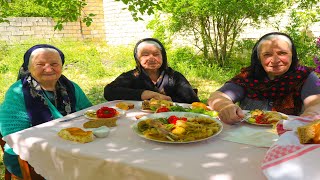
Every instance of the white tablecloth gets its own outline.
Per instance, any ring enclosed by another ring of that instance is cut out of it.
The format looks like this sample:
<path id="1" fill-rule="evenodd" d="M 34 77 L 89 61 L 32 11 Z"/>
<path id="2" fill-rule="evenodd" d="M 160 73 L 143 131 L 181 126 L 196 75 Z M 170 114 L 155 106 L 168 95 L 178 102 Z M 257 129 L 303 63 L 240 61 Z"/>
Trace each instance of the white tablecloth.
<path id="1" fill-rule="evenodd" d="M 93 142 L 82 144 L 65 140 L 57 136 L 57 129 L 68 127 L 81 127 L 87 120 L 82 116 L 68 122 L 59 122 L 61 119 L 53 121 L 6 136 L 4 139 L 22 159 L 28 161 L 35 169 L 40 174 L 49 180 L 63 179 L 92 180 L 100 179 L 151 180 L 163 179 L 174 180 L 229 180 L 266 179 L 261 170 L 261 164 L 267 149 L 259 147 L 222 140 L 221 138 L 227 135 L 230 130 L 238 127 L 236 126 L 229 126 L 224 124 L 224 130 L 217 136 L 201 142 L 182 144 L 169 144 L 150 141 L 140 137 L 132 131 L 131 126 L 136 120 L 135 116 L 145 112 L 140 111 L 141 102 L 133 101 L 135 104 L 135 109 L 127 111 L 126 115 L 117 120 L 117 126 L 112 129 L 108 137 L 104 138 L 97 138 Z M 113 107 L 117 101 L 113 101 L 95 106 L 90 108 L 98 108 L 104 105 Z M 82 114 L 85 110 L 78 112 L 72 115 Z"/>

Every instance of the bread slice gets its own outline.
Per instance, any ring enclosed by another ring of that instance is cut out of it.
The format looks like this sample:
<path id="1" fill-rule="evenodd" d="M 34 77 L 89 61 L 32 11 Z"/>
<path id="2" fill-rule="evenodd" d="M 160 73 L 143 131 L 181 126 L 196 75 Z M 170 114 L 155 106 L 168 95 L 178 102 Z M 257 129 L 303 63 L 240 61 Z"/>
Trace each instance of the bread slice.
<path id="1" fill-rule="evenodd" d="M 85 128 L 97 128 L 102 126 L 113 127 L 117 125 L 117 123 L 116 125 L 117 117 L 112 117 L 114 118 L 100 119 L 94 120 L 90 120 L 84 123 L 83 126 Z"/>
<path id="2" fill-rule="evenodd" d="M 120 102 L 116 104 L 116 107 L 121 108 L 119 109 L 126 110 L 133 109 L 134 108 L 134 104 L 126 102 Z"/>
<path id="3" fill-rule="evenodd" d="M 297 129 L 297 133 L 301 144 L 319 143 L 320 143 L 320 120 L 316 120 L 306 125 L 298 127 Z"/>
<path id="4" fill-rule="evenodd" d="M 80 128 L 74 127 L 70 127 L 72 128 L 66 128 L 59 131 L 58 134 L 61 138 L 68 140 L 77 142 L 84 143 L 90 142 L 94 140 L 94 136 L 92 131 L 85 131 Z"/>

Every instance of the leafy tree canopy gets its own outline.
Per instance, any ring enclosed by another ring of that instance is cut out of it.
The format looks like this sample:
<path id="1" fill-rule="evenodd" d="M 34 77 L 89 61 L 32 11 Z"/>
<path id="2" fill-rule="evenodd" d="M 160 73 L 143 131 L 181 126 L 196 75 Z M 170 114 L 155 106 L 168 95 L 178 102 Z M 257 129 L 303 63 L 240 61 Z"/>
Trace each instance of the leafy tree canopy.
<path id="1" fill-rule="evenodd" d="M 146 12 L 148 15 L 155 14 L 153 13 L 157 10 L 161 10 L 162 9 L 160 4 L 158 0 L 114 0 L 116 1 L 120 1 L 127 5 L 127 9 L 131 12 L 132 16 L 135 21 L 142 20 L 141 15 L 145 14 Z"/>
<path id="2" fill-rule="evenodd" d="M 0 0 L 0 23 L 4 22 L 8 22 L 7 17 L 50 17 L 54 18 L 57 23 L 55 29 L 61 30 L 63 27 L 63 23 L 68 22 L 73 22 L 79 20 L 79 18 L 88 26 L 90 26 L 92 22 L 92 18 L 95 14 L 91 13 L 87 14 L 81 10 L 87 5 L 85 0 Z M 127 9 L 132 13 L 132 17 L 137 21 L 142 19 L 140 15 L 145 14 L 151 15 L 157 10 L 161 9 L 161 7 L 156 0 L 117 0 L 115 1 L 120 1 L 127 5 Z"/>
<path id="3" fill-rule="evenodd" d="M 167 15 L 167 20 L 157 18 L 149 24 L 157 33 L 161 32 L 164 38 L 168 34 L 175 33 L 193 35 L 197 47 L 202 51 L 205 58 L 210 61 L 222 65 L 226 63 L 230 58 L 234 46 L 238 36 L 246 25 L 258 25 L 264 22 L 268 22 L 268 19 L 288 10 L 288 8 L 293 7 L 304 10 L 313 8 L 318 16 L 313 16 L 312 21 L 316 22 L 319 17 L 319 8 L 315 8 L 319 0 L 160 0 L 156 1 L 152 0 L 137 1 L 133 0 L 121 0 L 127 4 L 127 9 L 131 11 L 134 19 L 138 21 L 140 15 L 150 11 L 155 12 L 160 12 L 155 10 L 161 9 L 160 13 L 163 12 Z M 302 22 L 297 27 L 292 30 L 299 32 Z M 308 20 L 312 16 L 307 15 Z M 171 31 L 167 33 L 164 31 Z"/>
<path id="4" fill-rule="evenodd" d="M 126 9 L 128 9 L 131 13 L 134 19 L 137 20 L 142 19 L 141 16 L 142 15 L 147 13 L 148 15 L 153 14 L 157 10 L 162 10 L 162 7 L 166 5 L 168 1 L 162 0 L 114 0 L 116 1 L 120 1 L 127 5 Z M 287 4 L 294 3 L 298 4 L 299 8 L 303 8 L 308 9 L 312 8 L 315 4 L 319 3 L 319 0 L 282 0 L 282 3 Z M 240 0 L 235 0 L 231 2 L 238 3 L 246 3 L 246 1 Z M 219 0 L 220 3 L 224 3 L 229 0 Z M 240 10 L 242 9 L 238 9 L 236 10 Z M 277 4 L 273 5 L 276 6 Z"/>
<path id="5" fill-rule="evenodd" d="M 96 15 L 92 13 L 86 14 L 82 9 L 87 5 L 85 1 L 86 0 L 27 0 L 29 1 L 23 0 L 0 0 L 0 22 L 8 22 L 7 17 L 52 17 L 56 22 L 55 29 L 61 30 L 63 27 L 63 23 L 70 22 L 74 22 L 80 19 L 88 26 L 90 26 L 92 22 L 92 17 Z"/>

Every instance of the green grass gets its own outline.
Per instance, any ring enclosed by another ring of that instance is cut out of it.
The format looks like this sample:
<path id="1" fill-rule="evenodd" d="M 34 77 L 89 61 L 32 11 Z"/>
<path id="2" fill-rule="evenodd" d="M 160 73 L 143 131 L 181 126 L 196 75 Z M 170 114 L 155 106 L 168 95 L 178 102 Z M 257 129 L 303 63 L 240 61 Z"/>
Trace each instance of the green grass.
<path id="1" fill-rule="evenodd" d="M 91 102 L 95 105 L 106 101 L 103 97 L 103 87 L 110 82 L 123 72 L 127 71 L 135 67 L 135 62 L 133 56 L 133 51 L 134 45 L 122 46 L 113 47 L 101 42 L 96 42 L 84 41 L 74 42 L 66 40 L 53 40 L 49 41 L 43 40 L 27 40 L 29 41 L 9 44 L 0 41 L 0 71 L 1 75 L 0 82 L 0 102 L 3 101 L 5 93 L 11 84 L 17 80 L 17 76 L 18 70 L 22 64 L 25 51 L 33 45 L 41 43 L 48 43 L 57 47 L 63 51 L 66 57 L 63 74 L 78 84 L 84 90 Z M 240 66 L 232 68 L 221 68 L 205 62 L 200 57 L 195 56 L 191 49 L 179 48 L 181 49 L 167 50 L 168 54 L 168 62 L 171 67 L 185 75 L 193 87 L 198 89 L 198 94 L 201 101 L 206 102 L 211 92 L 215 91 L 219 87 L 239 70 Z M 3 164 L 0 161 L 0 169 L 3 169 Z M 3 178 L 3 170 L 0 173 L 0 177 Z M 1 158 L 2 160 L 2 153 L 0 153 Z"/>

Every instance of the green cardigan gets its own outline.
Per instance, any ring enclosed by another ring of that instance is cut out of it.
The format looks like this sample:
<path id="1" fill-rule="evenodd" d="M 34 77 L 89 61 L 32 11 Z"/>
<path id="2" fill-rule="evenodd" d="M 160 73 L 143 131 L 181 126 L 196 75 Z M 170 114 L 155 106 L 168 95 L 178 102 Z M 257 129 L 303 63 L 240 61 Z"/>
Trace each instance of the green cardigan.
<path id="1" fill-rule="evenodd" d="M 12 133 L 26 129 L 32 126 L 28 116 L 25 104 L 24 95 L 23 95 L 21 79 L 12 85 L 5 94 L 5 98 L 3 102 L 0 107 L 0 130 L 2 137 Z M 76 83 L 72 82 L 75 88 L 76 106 L 76 111 L 78 111 L 92 106 L 91 102 L 88 99 L 80 87 Z M 50 101 L 49 99 L 45 99 L 48 102 L 49 108 L 54 118 L 55 119 L 59 118 L 63 116 Z M 5 152 L 10 154 L 15 155 L 11 147 L 6 144 L 5 148 Z"/>

